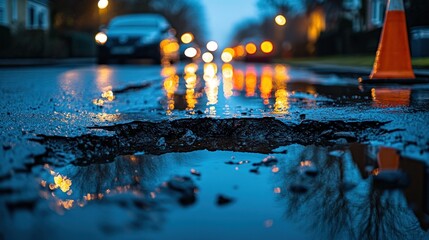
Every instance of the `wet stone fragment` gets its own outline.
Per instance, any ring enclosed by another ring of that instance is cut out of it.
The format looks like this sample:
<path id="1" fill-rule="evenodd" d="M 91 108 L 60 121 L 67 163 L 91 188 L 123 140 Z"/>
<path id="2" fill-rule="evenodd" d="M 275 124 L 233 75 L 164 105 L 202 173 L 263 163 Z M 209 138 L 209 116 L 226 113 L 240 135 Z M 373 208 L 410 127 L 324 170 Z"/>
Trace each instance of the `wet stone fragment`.
<path id="1" fill-rule="evenodd" d="M 259 174 L 259 167 L 255 167 L 257 168 L 250 169 L 249 172 L 257 174 Z"/>
<path id="2" fill-rule="evenodd" d="M 188 177 L 183 177 L 177 176 L 167 182 L 166 185 L 169 190 L 174 193 L 178 194 L 178 200 L 181 205 L 186 206 L 193 204 L 196 200 L 196 196 L 195 193 L 197 189 L 197 187 L 194 183 L 192 179 Z"/>
<path id="3" fill-rule="evenodd" d="M 398 170 L 383 170 L 373 177 L 374 183 L 375 186 L 379 188 L 386 189 L 398 189 L 405 188 L 410 184 L 410 180 L 408 176 L 405 172 Z"/>
<path id="4" fill-rule="evenodd" d="M 194 169 L 191 169 L 190 172 L 192 175 L 199 177 L 201 177 L 201 173 L 198 171 Z"/>
<path id="5" fill-rule="evenodd" d="M 234 200 L 232 198 L 219 194 L 217 197 L 217 204 L 218 206 L 222 206 L 232 203 Z"/>
<path id="6" fill-rule="evenodd" d="M 232 165 L 238 165 L 247 164 L 251 162 L 247 160 L 242 160 L 244 161 L 233 162 L 235 161 L 229 161 L 225 162 L 225 164 Z"/>
<path id="7" fill-rule="evenodd" d="M 302 194 L 306 193 L 308 191 L 308 187 L 306 185 L 299 183 L 293 183 L 289 185 L 289 191 L 294 192 L 292 193 Z"/>
<path id="8" fill-rule="evenodd" d="M 12 146 L 8 144 L 3 144 L 3 150 L 7 151 L 8 150 L 12 149 Z"/>
<path id="9" fill-rule="evenodd" d="M 348 143 L 347 139 L 343 138 L 339 138 L 341 139 L 338 139 L 332 142 L 335 144 L 340 145 L 347 145 Z"/>
<path id="10" fill-rule="evenodd" d="M 356 134 L 352 132 L 337 132 L 333 134 L 333 137 L 339 139 L 343 138 L 347 140 L 348 141 L 356 141 L 357 139 Z"/>
<path id="11" fill-rule="evenodd" d="M 335 150 L 330 152 L 329 151 L 329 155 L 333 157 L 337 157 L 339 158 L 343 156 L 345 152 L 341 150 Z"/>
<path id="12" fill-rule="evenodd" d="M 256 166 L 264 166 L 268 167 L 276 165 L 278 162 L 278 160 L 273 156 L 269 156 L 265 158 L 260 162 L 258 163 L 254 163 L 251 165 Z"/>
<path id="13" fill-rule="evenodd" d="M 304 175 L 312 177 L 316 177 L 318 174 L 318 169 L 313 165 L 304 165 L 299 167 L 299 173 L 302 175 Z"/>
<path id="14" fill-rule="evenodd" d="M 357 184 L 356 183 L 348 182 L 344 182 L 340 185 L 340 189 L 343 191 L 347 192 L 353 190 L 355 187 L 356 189 Z"/>
<path id="15" fill-rule="evenodd" d="M 180 140 L 184 142 L 185 143 L 187 144 L 185 145 L 193 145 L 197 138 L 194 133 L 190 130 L 189 130 L 185 133 L 187 134 L 184 134 Z"/>

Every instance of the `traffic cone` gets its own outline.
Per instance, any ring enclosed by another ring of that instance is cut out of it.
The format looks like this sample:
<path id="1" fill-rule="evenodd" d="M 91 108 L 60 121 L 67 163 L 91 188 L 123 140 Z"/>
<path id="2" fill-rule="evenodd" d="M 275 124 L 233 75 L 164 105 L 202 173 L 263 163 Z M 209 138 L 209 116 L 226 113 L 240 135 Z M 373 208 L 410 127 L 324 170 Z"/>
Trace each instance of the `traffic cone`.
<path id="1" fill-rule="evenodd" d="M 358 80 L 362 83 L 413 83 L 417 82 L 414 72 L 412 68 L 408 37 L 404 7 L 402 0 L 389 0 L 387 5 L 386 16 L 384 23 L 383 29 L 371 75 L 367 78 L 361 78 Z"/>

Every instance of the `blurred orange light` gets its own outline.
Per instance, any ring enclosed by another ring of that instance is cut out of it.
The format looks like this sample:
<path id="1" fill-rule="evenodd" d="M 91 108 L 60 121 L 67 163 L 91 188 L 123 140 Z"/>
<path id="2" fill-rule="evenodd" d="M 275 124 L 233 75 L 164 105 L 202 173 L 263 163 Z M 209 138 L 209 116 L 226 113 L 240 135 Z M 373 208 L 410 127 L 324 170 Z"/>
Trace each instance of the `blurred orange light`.
<path id="1" fill-rule="evenodd" d="M 262 52 L 267 53 L 271 53 L 273 50 L 273 44 L 269 41 L 264 41 L 263 43 L 262 41 L 261 48 Z"/>
<path id="2" fill-rule="evenodd" d="M 276 25 L 277 23 L 279 26 L 283 26 L 285 25 L 287 21 L 285 16 L 281 15 L 277 15 L 275 18 Z"/>
<path id="3" fill-rule="evenodd" d="M 185 44 L 187 44 L 193 41 L 194 39 L 194 37 L 192 33 L 184 33 L 181 37 L 181 41 Z"/>
<path id="4" fill-rule="evenodd" d="M 234 57 L 235 55 L 235 50 L 232 48 L 226 48 L 225 47 L 224 52 L 230 53 L 228 54 L 232 54 L 230 55 Z"/>
<path id="5" fill-rule="evenodd" d="M 244 87 L 245 75 L 243 71 L 237 69 L 237 70 L 233 72 L 234 76 L 233 81 L 233 89 L 236 91 L 242 91 Z"/>
<path id="6" fill-rule="evenodd" d="M 255 68 L 254 67 L 250 67 L 246 69 L 245 83 L 246 97 L 254 97 L 256 93 L 257 79 L 257 73 Z"/>
<path id="7" fill-rule="evenodd" d="M 179 45 L 176 41 L 168 40 L 167 41 L 167 42 L 162 41 L 160 45 L 162 45 L 162 47 L 161 47 L 164 54 L 170 54 L 174 53 L 178 51 L 180 46 Z"/>
<path id="8" fill-rule="evenodd" d="M 239 57 L 240 57 L 244 56 L 245 52 L 245 50 L 244 46 L 240 45 L 234 48 L 236 56 Z"/>
<path id="9" fill-rule="evenodd" d="M 253 43 L 248 43 L 245 47 L 246 52 L 249 54 L 255 54 L 257 50 L 257 48 L 255 44 Z"/>

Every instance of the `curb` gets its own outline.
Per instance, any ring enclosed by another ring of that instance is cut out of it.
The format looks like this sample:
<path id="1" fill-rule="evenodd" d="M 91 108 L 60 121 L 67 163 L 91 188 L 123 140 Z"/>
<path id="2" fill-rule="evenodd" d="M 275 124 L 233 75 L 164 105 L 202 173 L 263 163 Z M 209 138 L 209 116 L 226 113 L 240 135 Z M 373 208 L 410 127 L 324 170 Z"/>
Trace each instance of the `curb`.
<path id="1" fill-rule="evenodd" d="M 47 66 L 64 65 L 74 65 L 79 64 L 77 65 L 86 64 L 91 64 L 95 63 L 95 58 L 68 58 L 66 59 L 0 59 L 0 68 L 8 68 L 31 67 L 43 67 Z"/>

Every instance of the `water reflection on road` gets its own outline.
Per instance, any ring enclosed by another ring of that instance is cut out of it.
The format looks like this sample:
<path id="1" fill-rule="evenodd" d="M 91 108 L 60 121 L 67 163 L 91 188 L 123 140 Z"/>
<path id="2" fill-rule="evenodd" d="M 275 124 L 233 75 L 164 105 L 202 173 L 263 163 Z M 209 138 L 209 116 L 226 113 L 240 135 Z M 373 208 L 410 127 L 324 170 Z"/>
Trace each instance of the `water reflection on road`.
<path id="1" fill-rule="evenodd" d="M 164 76 L 164 91 L 166 99 L 164 106 L 167 115 L 180 114 L 182 110 L 191 115 L 198 113 L 213 117 L 273 116 L 288 116 L 292 113 L 304 109 L 317 109 L 350 104 L 351 102 L 366 107 L 388 108 L 397 107 L 406 107 L 413 103 L 413 90 L 409 88 L 393 87 L 395 88 L 366 87 L 358 86 L 356 81 L 352 79 L 340 79 L 333 77 L 323 77 L 314 75 L 308 72 L 297 70 L 283 64 L 251 64 L 229 63 L 223 64 L 209 63 L 203 64 L 189 63 L 183 67 L 183 71 L 168 65 L 164 66 L 163 72 L 170 72 L 171 67 L 178 71 Z M 415 103 L 420 104 L 418 97 Z M 424 105 L 429 103 L 425 100 Z"/>
<path id="2" fill-rule="evenodd" d="M 24 163 L 4 171 L 0 179 L 0 212 L 3 224 L 19 235 L 12 239 L 29 238 L 35 232 L 54 238 L 67 236 L 76 239 L 76 229 L 88 231 L 88 236 L 103 239 L 118 232 L 129 232 L 129 238 L 147 236 L 169 239 L 185 236 L 189 239 L 201 239 L 202 234 L 219 238 L 277 238 L 288 236 L 304 239 L 324 238 L 360 239 L 373 238 L 406 239 L 424 239 L 423 230 L 427 230 L 428 201 L 427 170 L 425 163 L 398 156 L 395 150 L 382 150 L 365 146 L 329 147 L 291 145 L 275 152 L 276 162 L 264 154 L 202 151 L 183 153 L 172 153 L 156 156 L 143 153 L 116 157 L 113 161 L 85 166 L 73 165 L 70 160 L 81 158 L 91 162 L 91 155 L 76 156 L 60 152 L 60 159 L 44 159 L 43 165 L 38 154 L 26 154 Z M 410 148 L 418 158 L 427 156 L 427 110 L 429 106 L 428 88 L 360 86 L 352 79 L 339 79 L 334 76 L 321 77 L 280 64 L 200 64 L 172 65 L 165 63 L 162 67 L 120 66 L 94 67 L 40 72 L 48 76 L 32 79 L 33 71 L 11 72 L 0 84 L 2 91 L 2 116 L 4 132 L 11 135 L 28 137 L 27 131 L 36 134 L 70 136 L 88 134 L 88 127 L 105 122 L 110 125 L 119 121 L 156 120 L 173 117 L 206 116 L 217 118 L 226 117 L 273 116 L 283 120 L 293 115 L 299 120 L 341 118 L 356 121 L 392 121 L 385 134 L 392 139 L 376 137 L 394 144 L 399 143 L 404 153 Z M 17 164 L 16 157 L 21 148 L 15 149 L 15 144 L 4 144 L 2 150 L 10 164 Z M 188 185 L 198 200 L 187 204 L 187 208 L 174 207 L 181 204 L 177 195 L 189 192 Z M 80 141 L 78 146 L 96 151 L 108 151 L 101 145 L 95 146 Z M 191 145 L 196 138 L 190 131 L 183 133 L 183 138 Z M 189 177 L 198 187 L 194 189 L 188 178 L 174 178 L 177 175 Z M 169 143 L 162 137 L 156 144 L 162 146 Z M 37 179 L 38 188 L 32 189 L 33 178 Z M 407 131 L 394 134 L 404 127 Z M 345 132 L 336 134 L 350 136 Z M 172 185 L 167 182 L 176 179 Z"/>
<path id="3" fill-rule="evenodd" d="M 237 116 L 241 115 L 241 109 L 258 109 L 258 111 L 279 114 L 287 114 L 289 109 L 289 93 L 287 90 L 287 83 L 290 78 L 288 72 L 288 68 L 284 65 L 265 65 L 261 66 L 249 65 L 243 68 L 236 68 L 231 64 L 225 64 L 207 63 L 201 66 L 202 70 L 198 73 L 199 67 L 196 63 L 189 63 L 184 67 L 184 71 L 181 78 L 175 78 L 177 81 L 172 88 L 171 80 L 171 76 L 166 76 L 164 80 L 164 92 L 166 93 L 167 101 L 165 108 L 168 115 L 172 114 L 171 109 L 186 110 L 190 114 L 195 114 L 196 109 L 212 117 L 219 116 Z M 164 66 L 164 69 L 169 69 L 171 66 Z M 234 110 L 233 115 L 229 110 Z"/>
<path id="4" fill-rule="evenodd" d="M 353 143 L 350 147 L 338 147 L 330 148 L 311 146 L 293 145 L 279 149 L 279 153 L 271 155 L 228 152 L 216 152 L 200 151 L 185 153 L 172 153 L 156 156 L 140 153 L 136 155 L 118 156 L 114 162 L 80 167 L 75 166 L 57 167 L 45 165 L 41 178 L 41 195 L 51 203 L 51 208 L 64 216 L 58 218 L 57 226 L 61 230 L 61 222 L 69 216 L 87 218 L 90 212 L 76 210 L 82 208 L 99 209 L 105 206 L 121 206 L 120 212 L 128 212 L 128 221 L 139 221 L 139 225 L 134 228 L 130 226 L 130 231 L 141 231 L 140 236 L 153 236 L 167 239 L 176 236 L 188 236 L 191 240 L 214 234 L 218 238 L 238 237 L 275 238 L 286 235 L 306 239 L 365 239 L 370 238 L 409 239 L 422 239 L 428 225 L 424 216 L 428 214 L 427 199 L 426 165 L 418 161 L 400 157 L 394 149 L 370 147 Z M 196 203 L 192 207 L 180 210 L 172 207 L 178 200 L 166 190 L 166 182 L 174 176 L 191 176 L 198 187 Z M 218 193 L 227 196 L 234 201 L 225 207 L 215 204 Z M 102 220 L 114 227 L 116 219 Z M 154 225 L 162 231 L 143 230 Z M 389 167 L 392 157 L 397 159 L 395 167 Z M 100 222 L 95 221 L 90 226 L 98 229 Z"/>

